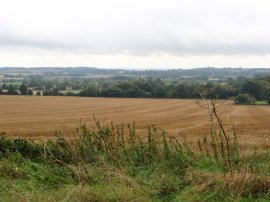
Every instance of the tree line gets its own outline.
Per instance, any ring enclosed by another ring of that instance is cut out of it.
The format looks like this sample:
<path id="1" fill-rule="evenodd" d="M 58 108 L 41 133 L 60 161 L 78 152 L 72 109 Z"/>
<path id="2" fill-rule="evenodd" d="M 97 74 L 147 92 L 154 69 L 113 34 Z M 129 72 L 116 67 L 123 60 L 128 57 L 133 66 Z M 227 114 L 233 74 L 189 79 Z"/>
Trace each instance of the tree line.
<path id="1" fill-rule="evenodd" d="M 221 99 L 225 99 L 229 97 L 237 97 L 237 104 L 251 104 L 257 100 L 270 100 L 270 77 L 265 77 L 229 79 L 223 82 L 215 81 L 207 81 L 203 83 L 192 81 L 194 82 L 171 80 L 173 81 L 167 80 L 147 78 L 142 78 L 109 82 L 105 82 L 101 80 L 96 80 L 92 82 L 88 80 L 76 81 L 62 81 L 64 82 L 43 81 L 40 79 L 29 80 L 28 83 L 23 83 L 19 86 L 3 84 L 0 89 L 0 93 L 4 95 L 3 89 L 5 89 L 5 94 L 16 94 L 31 95 L 32 93 L 30 86 L 39 86 L 36 88 L 44 90 L 43 95 L 64 95 L 61 90 L 66 89 L 68 87 L 79 90 L 79 92 L 67 92 L 65 95 L 73 96 L 96 97 L 142 98 L 170 98 L 189 99 L 200 98 L 200 92 L 207 90 L 216 98 Z"/>
<path id="2" fill-rule="evenodd" d="M 105 97 L 129 97 L 134 98 L 138 97 L 145 98 L 170 98 L 189 99 L 200 98 L 200 92 L 207 90 L 210 94 L 216 98 L 221 99 L 225 99 L 231 97 L 235 97 L 244 95 L 253 100 L 270 100 L 270 77 L 264 77 L 260 78 L 246 79 L 240 78 L 235 80 L 231 79 L 224 83 L 212 82 L 208 82 L 204 84 L 198 83 L 187 83 L 189 82 L 181 83 L 174 82 L 170 83 L 166 83 L 160 79 L 153 80 L 149 79 L 141 79 L 133 81 L 122 81 L 108 88 L 101 89 L 97 86 L 91 86 L 84 90 L 79 93 L 80 96 L 91 96 L 96 97 L 100 96 Z"/>

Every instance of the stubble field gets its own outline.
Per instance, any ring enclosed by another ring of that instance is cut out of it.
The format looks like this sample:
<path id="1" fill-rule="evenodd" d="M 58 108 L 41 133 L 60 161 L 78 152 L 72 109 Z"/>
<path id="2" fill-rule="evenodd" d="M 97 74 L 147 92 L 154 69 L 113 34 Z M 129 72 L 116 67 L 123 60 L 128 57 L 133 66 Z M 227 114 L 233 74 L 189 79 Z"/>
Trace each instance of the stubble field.
<path id="1" fill-rule="evenodd" d="M 16 96 L 0 96 L 0 131 L 6 132 L 8 136 L 20 136 L 36 138 L 45 138 L 53 136 L 55 130 L 61 130 L 65 134 L 69 134 L 77 126 L 81 123 L 85 123 L 91 126 L 94 126 L 93 114 L 99 121 L 109 124 L 113 122 L 116 126 L 122 123 L 126 124 L 135 121 L 138 132 L 145 133 L 149 124 L 153 124 L 158 128 L 164 128 L 171 135 L 177 136 L 183 135 L 192 140 L 196 140 L 195 136 L 200 136 L 209 132 L 211 125 L 208 111 L 202 108 L 193 100 L 161 99 L 135 99 L 113 98 L 92 98 L 70 97 L 50 97 Z M 244 144 L 269 144 L 270 130 L 270 106 L 243 106 L 235 105 L 231 102 L 228 102 L 219 109 L 223 122 L 227 130 L 232 131 L 234 125 L 240 140 Z"/>

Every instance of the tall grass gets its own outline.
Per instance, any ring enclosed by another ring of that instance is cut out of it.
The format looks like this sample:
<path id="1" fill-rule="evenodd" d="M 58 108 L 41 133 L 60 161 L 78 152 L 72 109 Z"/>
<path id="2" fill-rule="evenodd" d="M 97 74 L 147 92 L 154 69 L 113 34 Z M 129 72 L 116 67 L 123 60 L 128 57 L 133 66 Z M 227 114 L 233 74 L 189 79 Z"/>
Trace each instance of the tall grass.
<path id="1" fill-rule="evenodd" d="M 21 190 L 24 194 L 37 189 L 36 194 L 19 196 L 29 201 L 42 201 L 47 196 L 42 193 L 49 189 L 51 199 L 55 201 L 64 199 L 68 201 L 128 201 L 135 200 L 142 201 L 157 200 L 166 201 L 170 200 L 181 201 L 213 201 L 270 199 L 270 161 L 269 149 L 262 152 L 255 151 L 250 155 L 240 152 L 235 127 L 232 128 L 232 136 L 229 140 L 230 153 L 227 152 L 225 140 L 221 130 L 211 130 L 209 134 L 198 140 L 197 146 L 192 145 L 176 136 L 168 136 L 164 130 L 158 129 L 152 125 L 148 127 L 148 131 L 145 135 L 137 134 L 135 123 L 129 124 L 128 126 L 111 124 L 106 126 L 97 121 L 94 129 L 82 124 L 71 134 L 65 136 L 60 132 L 55 133 L 56 139 L 45 141 L 32 141 L 24 139 L 9 139 L 3 133 L 0 137 L 0 183 L 9 185 L 14 181 L 18 182 L 12 190 Z M 13 193 L 5 189 L 7 192 L 0 192 L 8 201 Z M 232 164 L 228 168 L 228 158 Z"/>
<path id="2" fill-rule="evenodd" d="M 210 132 L 210 136 L 205 134 L 203 138 L 203 140 L 198 139 L 198 147 L 201 154 L 204 160 L 205 159 L 210 160 L 214 162 L 218 168 L 219 168 L 225 173 L 231 171 L 233 171 L 239 162 L 240 158 L 237 136 L 236 133 L 234 125 L 232 130 L 233 134 L 233 140 L 229 140 L 229 145 L 228 143 L 229 150 L 232 152 L 228 153 L 228 150 L 225 149 L 225 139 L 223 134 L 222 136 L 222 132 L 221 130 L 217 130 L 211 129 Z M 229 166 L 228 162 L 228 158 L 231 163 Z"/>
<path id="3" fill-rule="evenodd" d="M 90 130 L 85 125 L 81 125 L 71 137 L 67 138 L 63 138 L 60 133 L 56 133 L 58 138 L 54 141 L 44 142 L 42 148 L 42 155 L 51 161 L 66 164 L 72 164 L 76 165 L 81 164 L 96 164 L 102 161 L 121 169 L 128 167 L 134 167 L 147 166 L 162 162 L 173 164 L 173 162 L 178 162 L 178 166 L 183 167 L 192 166 L 194 154 L 188 146 L 182 142 L 180 142 L 174 137 L 167 137 L 164 130 L 158 130 L 153 126 L 149 126 L 148 129 L 147 137 L 137 135 L 135 127 L 135 123 L 129 124 L 125 129 L 123 124 L 115 128 L 114 123 L 105 126 L 96 121 L 96 130 Z"/>

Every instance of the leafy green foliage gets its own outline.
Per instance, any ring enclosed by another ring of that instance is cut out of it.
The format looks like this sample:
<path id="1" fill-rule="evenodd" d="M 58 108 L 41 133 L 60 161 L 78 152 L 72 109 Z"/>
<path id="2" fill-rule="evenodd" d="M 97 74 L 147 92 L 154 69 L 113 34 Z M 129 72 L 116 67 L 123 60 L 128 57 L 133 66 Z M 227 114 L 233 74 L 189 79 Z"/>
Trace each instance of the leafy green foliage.
<path id="1" fill-rule="evenodd" d="M 238 104 L 250 104 L 252 105 L 256 103 L 256 99 L 252 97 L 248 94 L 239 94 L 235 99 L 235 103 Z"/>
<path id="2" fill-rule="evenodd" d="M 22 95 L 26 95 L 28 93 L 28 89 L 26 85 L 23 83 L 22 83 L 19 88 L 19 90 Z"/>
<path id="3" fill-rule="evenodd" d="M 56 132 L 56 140 L 44 141 L 35 143 L 25 139 L 9 139 L 2 134 L 0 141 L 0 189 L 1 199 L 8 201 L 24 200 L 31 201 L 42 201 L 46 200 L 61 201 L 65 200 L 72 201 L 129 201 L 133 200 L 144 201 L 214 201 L 270 199 L 269 158 L 269 151 L 262 153 L 255 151 L 251 155 L 245 155 L 240 153 L 235 130 L 233 130 L 234 135 L 230 142 L 232 169 L 229 173 L 226 163 L 227 154 L 224 148 L 224 138 L 218 131 L 213 131 L 201 141 L 198 141 L 198 149 L 190 148 L 190 144 L 175 137 L 168 137 L 164 130 L 158 130 L 153 126 L 149 126 L 148 132 L 145 138 L 137 134 L 134 123 L 127 126 L 117 125 L 104 126 L 97 120 L 95 129 L 91 129 L 83 125 L 77 128 L 75 133 L 69 138 L 63 138 L 60 132 Z"/>

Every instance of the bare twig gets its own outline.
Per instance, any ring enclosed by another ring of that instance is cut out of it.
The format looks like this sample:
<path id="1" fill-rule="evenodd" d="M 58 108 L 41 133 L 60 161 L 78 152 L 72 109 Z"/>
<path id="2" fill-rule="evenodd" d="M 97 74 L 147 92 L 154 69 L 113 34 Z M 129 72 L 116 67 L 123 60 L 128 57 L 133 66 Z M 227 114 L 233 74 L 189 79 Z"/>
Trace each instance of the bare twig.
<path id="1" fill-rule="evenodd" d="M 214 123 L 214 120 L 215 118 L 218 123 L 220 129 L 221 129 L 223 136 L 225 139 L 226 148 L 227 154 L 227 158 L 226 162 L 228 167 L 230 171 L 232 170 L 230 144 L 229 135 L 227 134 L 222 121 L 221 117 L 218 112 L 217 109 L 223 106 L 227 101 L 231 99 L 232 98 L 227 98 L 227 99 L 218 104 L 217 104 L 216 100 L 212 98 L 208 99 L 207 98 L 207 91 L 205 91 L 199 93 L 203 101 L 206 105 L 207 106 L 204 106 L 198 101 L 200 107 L 208 110 L 211 122 Z"/>

